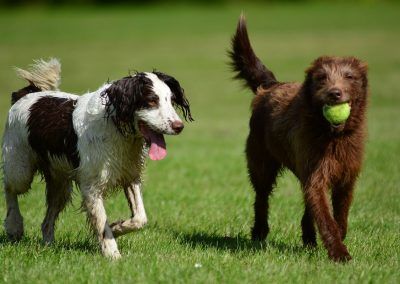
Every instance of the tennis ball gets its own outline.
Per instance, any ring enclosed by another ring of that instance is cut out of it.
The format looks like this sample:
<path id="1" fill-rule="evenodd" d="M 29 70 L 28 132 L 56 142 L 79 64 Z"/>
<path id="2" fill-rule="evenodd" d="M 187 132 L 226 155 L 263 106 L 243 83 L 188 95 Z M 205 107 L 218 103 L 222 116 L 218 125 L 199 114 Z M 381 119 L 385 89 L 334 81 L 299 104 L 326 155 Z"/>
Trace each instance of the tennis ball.
<path id="1" fill-rule="evenodd" d="M 344 123 L 350 115 L 350 111 L 351 107 L 350 107 L 349 103 L 344 103 L 336 105 L 329 106 L 331 105 L 324 105 L 323 108 L 323 114 L 326 119 L 332 124 L 336 125 Z"/>

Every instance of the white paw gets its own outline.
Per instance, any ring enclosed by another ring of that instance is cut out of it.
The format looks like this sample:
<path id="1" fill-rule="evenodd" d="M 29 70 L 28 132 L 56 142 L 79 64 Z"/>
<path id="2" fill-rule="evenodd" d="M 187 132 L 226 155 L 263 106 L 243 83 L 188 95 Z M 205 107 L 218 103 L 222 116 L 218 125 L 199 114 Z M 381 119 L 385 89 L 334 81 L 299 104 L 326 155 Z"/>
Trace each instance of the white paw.
<path id="1" fill-rule="evenodd" d="M 112 260 L 116 260 L 122 257 L 118 249 L 117 244 L 114 238 L 111 239 L 104 239 L 102 242 L 101 246 L 102 248 L 102 252 L 104 256 Z"/>
<path id="2" fill-rule="evenodd" d="M 144 227 L 147 223 L 147 217 L 142 215 L 137 215 L 132 219 L 132 223 L 134 223 L 138 229 L 140 229 Z"/>
<path id="3" fill-rule="evenodd" d="M 103 251 L 103 255 L 107 258 L 111 260 L 117 260 L 121 258 L 121 255 L 119 251 L 117 250 L 115 251 Z"/>

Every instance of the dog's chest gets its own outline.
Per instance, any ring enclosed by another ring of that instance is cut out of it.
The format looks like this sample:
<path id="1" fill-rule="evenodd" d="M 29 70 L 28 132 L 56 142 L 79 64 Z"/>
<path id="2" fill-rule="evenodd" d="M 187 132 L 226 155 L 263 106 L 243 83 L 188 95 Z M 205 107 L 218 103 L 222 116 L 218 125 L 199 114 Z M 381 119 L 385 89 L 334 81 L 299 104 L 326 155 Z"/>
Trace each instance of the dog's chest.
<path id="1" fill-rule="evenodd" d="M 114 141 L 115 145 L 110 152 L 108 161 L 104 165 L 107 172 L 108 170 L 107 185 L 108 187 L 123 186 L 131 183 L 136 179 L 140 177 L 143 168 L 145 164 L 145 156 L 147 152 L 147 148 L 141 139 L 140 140 L 132 141 L 127 140 L 121 141 Z"/>
<path id="2" fill-rule="evenodd" d="M 124 138 L 120 135 L 107 135 L 106 137 L 100 138 L 90 141 L 80 149 L 81 159 L 81 163 L 79 171 L 80 182 L 87 183 L 97 184 L 105 189 L 118 186 L 125 186 L 131 183 L 140 177 L 145 164 L 145 159 L 147 151 L 144 141 L 140 138 Z"/>
<path id="3" fill-rule="evenodd" d="M 325 178 L 332 184 L 342 183 L 353 179 L 358 173 L 360 169 L 362 160 L 363 145 L 357 142 L 357 137 L 347 137 L 331 138 L 323 140 L 319 140 L 315 138 L 306 141 L 302 135 L 303 139 L 293 139 L 290 149 L 288 157 L 289 158 L 285 165 L 299 178 L 305 180 L 311 175 L 316 174 Z M 299 135 L 294 137 L 301 137 Z"/>
<path id="4" fill-rule="evenodd" d="M 141 139 L 133 141 L 125 140 L 119 143 L 117 142 L 115 143 L 115 147 L 112 147 L 111 156 L 108 163 L 110 174 L 110 181 L 113 186 L 117 183 L 122 183 L 131 181 L 139 176 L 145 164 L 145 156 L 147 152 L 147 148 Z"/>
<path id="5" fill-rule="evenodd" d="M 362 160 L 362 145 L 357 145 L 353 143 L 351 139 L 344 139 L 331 144 L 327 150 L 326 157 L 324 160 L 326 164 L 327 170 L 330 173 L 332 182 L 337 183 L 344 182 L 352 179 L 354 175 L 357 175 L 360 169 Z"/>

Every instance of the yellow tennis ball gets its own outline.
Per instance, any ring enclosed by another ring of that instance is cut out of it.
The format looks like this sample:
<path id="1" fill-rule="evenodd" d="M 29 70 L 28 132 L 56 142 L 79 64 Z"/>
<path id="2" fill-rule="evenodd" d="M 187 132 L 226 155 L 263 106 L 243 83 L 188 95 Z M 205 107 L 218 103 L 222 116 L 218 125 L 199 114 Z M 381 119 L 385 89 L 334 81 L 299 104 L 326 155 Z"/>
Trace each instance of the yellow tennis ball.
<path id="1" fill-rule="evenodd" d="M 331 105 L 324 105 L 323 108 L 323 114 L 326 119 L 332 124 L 336 125 L 344 123 L 348 118 L 350 114 L 351 107 L 350 107 L 349 103 L 344 103 L 336 105 L 329 106 Z"/>

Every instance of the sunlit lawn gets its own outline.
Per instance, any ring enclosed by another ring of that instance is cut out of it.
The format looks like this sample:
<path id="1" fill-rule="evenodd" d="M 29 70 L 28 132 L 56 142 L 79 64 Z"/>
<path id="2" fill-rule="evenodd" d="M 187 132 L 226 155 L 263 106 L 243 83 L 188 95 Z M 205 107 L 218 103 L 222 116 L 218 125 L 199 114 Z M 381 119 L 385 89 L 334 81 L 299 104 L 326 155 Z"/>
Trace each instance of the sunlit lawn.
<path id="1" fill-rule="evenodd" d="M 12 66 L 26 67 L 35 58 L 55 56 L 61 59 L 63 66 L 62 90 L 80 94 L 94 89 L 109 79 L 118 79 L 134 70 L 146 71 L 155 68 L 178 77 L 190 100 L 195 122 L 188 124 L 181 136 L 167 138 L 168 156 L 166 160 L 148 163 L 144 196 L 149 222 L 145 230 L 117 239 L 124 259 L 114 263 L 102 258 L 97 245 L 86 225 L 85 215 L 80 211 L 80 196 L 77 190 L 72 204 L 59 219 L 55 244 L 48 248 L 41 244 L 40 224 L 44 215 L 44 187 L 40 179 L 36 180 L 30 193 L 20 198 L 25 224 L 25 238 L 17 244 L 8 243 L 4 229 L 0 229 L 0 282 L 177 282 L 287 282 L 312 282 L 317 283 L 356 282 L 399 283 L 400 221 L 399 189 L 400 175 L 400 126 L 398 119 L 400 108 L 400 21 L 398 5 L 323 5 L 319 4 L 295 5 L 238 5 L 234 6 L 186 7 L 150 7 L 63 9 L 0 10 L 0 129 L 2 133 L 11 92 L 26 84 L 15 77 Z M 303 249 L 300 234 L 300 224 L 303 208 L 298 182 L 288 173 L 283 176 L 271 201 L 270 234 L 267 242 L 261 244 L 250 242 L 249 232 L 252 222 L 253 193 L 245 170 L 244 143 L 248 130 L 249 106 L 252 95 L 231 79 L 226 52 L 239 15 L 242 10 L 246 12 L 250 33 L 257 53 L 281 80 L 303 80 L 303 71 L 314 58 L 322 54 L 355 55 L 369 62 L 371 94 L 369 113 L 369 134 L 366 157 L 350 216 L 349 231 L 346 241 L 354 260 L 344 265 L 331 263 L 322 244 L 314 251 Z M 119 193 L 106 200 L 110 221 L 130 215 L 123 194 Z M 5 201 L 0 197 L 0 217 L 5 217 Z"/>

